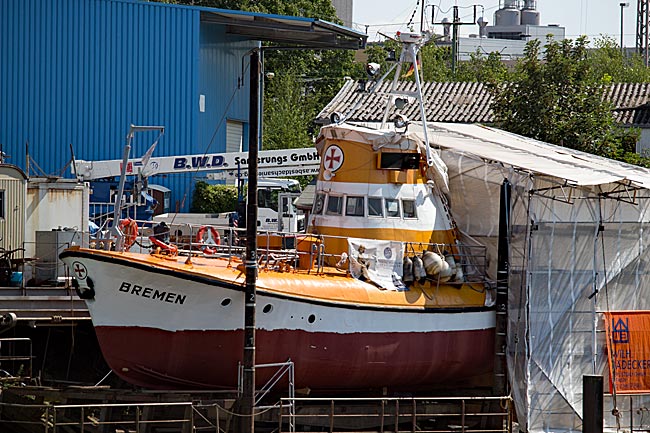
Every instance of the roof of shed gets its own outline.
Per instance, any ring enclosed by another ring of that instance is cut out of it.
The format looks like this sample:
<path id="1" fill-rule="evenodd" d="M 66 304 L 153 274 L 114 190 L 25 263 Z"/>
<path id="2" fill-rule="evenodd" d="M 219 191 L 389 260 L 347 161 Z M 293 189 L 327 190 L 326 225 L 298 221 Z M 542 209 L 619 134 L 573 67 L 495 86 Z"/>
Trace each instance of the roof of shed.
<path id="1" fill-rule="evenodd" d="M 494 123 L 494 117 L 491 107 L 493 96 L 484 84 L 475 82 L 427 82 L 422 85 L 423 98 L 428 121 L 433 122 L 468 123 Z M 316 122 L 328 124 L 330 115 L 335 112 L 346 115 L 348 120 L 362 122 L 376 122 L 382 119 L 384 107 L 383 97 L 388 91 L 392 83 L 384 81 L 374 93 L 359 92 L 359 83 L 349 79 L 336 95 L 317 117 Z M 650 127 L 650 83 L 618 83 L 605 87 L 604 97 L 613 103 L 615 119 L 624 126 L 641 127 Z M 409 104 L 399 112 L 415 122 L 421 120 L 418 104 Z M 397 92 L 407 95 L 416 93 L 415 82 L 403 81 L 397 84 Z M 398 110 L 394 107 L 390 115 L 396 114 Z"/>
<path id="2" fill-rule="evenodd" d="M 208 8 L 198 8 L 201 12 L 201 21 L 218 24 L 225 25 L 227 33 L 245 37 L 249 39 L 281 43 L 293 47 L 307 48 L 348 49 L 359 49 L 365 47 L 367 35 L 352 29 L 320 19 L 269 14 L 232 10 Z"/>

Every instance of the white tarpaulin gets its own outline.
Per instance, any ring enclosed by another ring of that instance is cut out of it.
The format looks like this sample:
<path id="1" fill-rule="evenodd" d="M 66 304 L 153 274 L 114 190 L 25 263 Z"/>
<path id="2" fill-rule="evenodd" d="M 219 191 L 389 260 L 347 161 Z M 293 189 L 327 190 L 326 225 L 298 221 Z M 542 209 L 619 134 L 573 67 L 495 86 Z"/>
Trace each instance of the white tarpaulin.
<path id="1" fill-rule="evenodd" d="M 448 168 L 451 212 L 463 237 L 487 247 L 490 276 L 495 278 L 499 216 L 500 186 L 506 178 L 512 185 L 510 225 L 510 258 L 507 349 L 508 376 L 520 430 L 532 432 L 582 432 L 582 379 L 585 374 L 604 375 L 607 392 L 608 374 L 603 312 L 618 310 L 650 310 L 650 190 L 650 170 L 526 138 L 485 126 L 433 123 L 429 136 Z M 604 406 L 606 430 L 650 430 L 650 395 L 627 396 L 606 394 Z M 409 131 L 417 132 L 417 127 L 411 124 Z M 619 417 L 611 415 L 616 407 Z"/>
<path id="2" fill-rule="evenodd" d="M 455 125 L 451 129 L 433 136 L 442 147 L 442 156 L 449 169 L 452 213 L 462 233 L 487 246 L 492 276 L 495 275 L 499 213 L 499 189 L 505 178 L 512 183 L 510 274 L 507 354 L 509 381 L 521 430 L 533 432 L 582 431 L 582 377 L 586 374 L 603 374 L 607 391 L 608 375 L 603 312 L 611 310 L 650 309 L 650 231 L 645 229 L 650 221 L 650 191 L 629 185 L 650 185 L 650 171 L 564 149 L 514 136 L 522 151 L 505 152 L 513 135 L 470 125 Z M 650 419 L 645 408 L 650 407 L 650 398 L 642 395 L 633 396 L 607 395 L 605 399 L 605 429 L 614 430 L 619 422 L 623 428 L 650 429 Z M 501 151 L 490 153 L 503 145 L 473 136 L 459 136 L 456 131 L 475 134 L 483 130 L 490 139 L 505 141 Z M 572 169 L 563 159 L 569 157 L 577 161 Z M 616 406 L 621 415 L 618 420 L 611 414 Z M 555 150 L 559 156 L 557 162 L 552 155 Z M 553 176 L 565 172 L 566 178 Z"/>

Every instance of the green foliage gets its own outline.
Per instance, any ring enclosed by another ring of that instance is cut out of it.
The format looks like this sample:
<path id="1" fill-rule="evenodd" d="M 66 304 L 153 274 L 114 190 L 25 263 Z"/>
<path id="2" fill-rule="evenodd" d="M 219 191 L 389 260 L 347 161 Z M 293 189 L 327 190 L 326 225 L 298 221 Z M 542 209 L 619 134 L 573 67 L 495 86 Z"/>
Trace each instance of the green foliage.
<path id="1" fill-rule="evenodd" d="M 473 82 L 500 82 L 507 81 L 511 75 L 508 68 L 502 61 L 500 54 L 495 52 L 484 54 L 479 51 L 471 54 L 469 61 L 459 62 L 456 73 L 451 72 L 451 50 L 449 46 L 441 46 L 430 43 L 420 49 L 420 53 L 423 82 L 448 82 L 452 81 Z M 390 66 L 386 64 L 385 59 L 389 50 L 395 50 L 398 58 L 400 53 L 400 47 L 393 41 L 388 41 L 383 51 L 378 47 L 374 47 L 368 55 L 369 61 L 373 61 L 382 65 L 382 70 L 386 71 Z M 413 81 L 414 75 L 405 76 L 407 71 L 403 70 L 400 80 Z"/>
<path id="2" fill-rule="evenodd" d="M 264 148 L 270 150 L 275 149 L 298 148 L 306 147 L 312 144 L 311 137 L 308 132 L 308 127 L 313 119 L 313 114 L 316 110 L 314 99 L 305 94 L 305 88 L 299 74 L 293 70 L 276 73 L 274 77 L 266 80 L 265 89 L 264 124 Z"/>
<path id="3" fill-rule="evenodd" d="M 605 84 L 624 82 L 650 82 L 650 70 L 645 66 L 643 58 L 638 54 L 634 54 L 630 56 L 623 56 L 619 44 L 611 36 L 603 36 L 594 42 L 595 49 L 590 50 L 588 54 L 588 60 L 591 66 L 590 75 L 593 80 L 600 81 Z"/>
<path id="4" fill-rule="evenodd" d="M 438 46 L 431 43 L 422 48 L 420 53 L 423 76 L 423 81 L 445 82 L 452 81 L 450 49 L 449 47 Z M 408 80 L 415 80 L 412 75 Z"/>
<path id="5" fill-rule="evenodd" d="M 196 183 L 195 188 L 193 193 L 192 204 L 190 212 L 201 213 L 218 213 L 235 211 L 237 208 L 237 188 L 230 185 L 211 185 L 201 181 Z"/>
<path id="6" fill-rule="evenodd" d="M 508 84 L 495 84 L 491 86 L 495 99 L 492 108 L 500 127 L 525 136 L 610 158 L 639 163 L 639 159 L 632 156 L 639 131 L 624 129 L 617 125 L 613 117 L 611 104 L 602 100 L 602 81 L 595 79 L 587 48 L 587 39 L 583 37 L 574 41 L 569 39 L 558 41 L 549 38 L 541 62 L 540 57 L 540 42 L 536 40 L 527 43 L 524 57 L 518 64 L 516 73 Z"/>
<path id="7" fill-rule="evenodd" d="M 465 81 L 491 83 L 505 82 L 510 79 L 511 74 L 498 52 L 492 52 L 485 55 L 478 51 L 471 54 L 470 61 L 460 62 L 457 67 L 457 71 L 454 77 L 455 81 Z"/>

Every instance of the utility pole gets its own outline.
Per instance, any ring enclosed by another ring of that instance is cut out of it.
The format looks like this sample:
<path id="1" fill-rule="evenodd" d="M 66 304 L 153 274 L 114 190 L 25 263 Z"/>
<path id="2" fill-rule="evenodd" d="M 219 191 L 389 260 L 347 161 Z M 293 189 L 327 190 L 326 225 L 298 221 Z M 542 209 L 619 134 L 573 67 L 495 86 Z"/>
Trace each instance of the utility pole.
<path id="1" fill-rule="evenodd" d="M 474 18 L 473 22 L 461 22 L 459 16 L 459 6 L 453 6 L 453 19 L 451 23 L 444 20 L 440 22 L 433 22 L 432 24 L 436 25 L 450 26 L 452 27 L 451 38 L 451 57 L 452 73 L 455 74 L 458 60 L 459 36 L 459 27 L 463 25 L 475 25 L 477 18 L 477 6 L 479 5 L 474 5 Z"/>
<path id="2" fill-rule="evenodd" d="M 649 38 L 648 36 L 649 12 L 649 4 L 650 0 L 637 0 L 637 14 L 636 37 L 636 45 L 637 53 L 643 57 L 646 67 L 649 66 L 648 49 L 648 42 Z"/>
<path id="3" fill-rule="evenodd" d="M 255 395 L 255 343 L 256 325 L 255 316 L 256 308 L 257 248 L 257 186 L 258 150 L 260 98 L 260 58 L 259 49 L 254 49 L 250 57 L 250 97 L 249 120 L 249 147 L 248 152 L 249 162 L 246 244 L 245 273 L 244 329 L 243 370 L 242 384 L 241 411 L 243 415 L 241 433 L 253 433 L 255 429 L 254 409 Z"/>
<path id="4" fill-rule="evenodd" d="M 624 8 L 625 8 L 629 6 L 629 2 L 622 2 L 618 5 L 620 5 L 620 43 L 621 57 L 623 58 L 625 57 L 624 40 L 624 12 L 623 14 Z"/>

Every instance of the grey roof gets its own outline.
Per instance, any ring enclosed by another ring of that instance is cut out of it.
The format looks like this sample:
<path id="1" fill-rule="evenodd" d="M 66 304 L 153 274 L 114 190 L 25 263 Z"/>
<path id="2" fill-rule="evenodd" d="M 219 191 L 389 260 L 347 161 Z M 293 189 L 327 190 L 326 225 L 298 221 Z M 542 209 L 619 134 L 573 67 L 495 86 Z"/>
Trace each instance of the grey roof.
<path id="1" fill-rule="evenodd" d="M 340 25 L 319 19 L 232 10 L 197 7 L 201 12 L 201 21 L 225 25 L 226 33 L 242 36 L 246 38 L 263 41 L 269 41 L 307 48 L 356 49 L 364 48 L 367 40 L 367 34 Z"/>
<path id="2" fill-rule="evenodd" d="M 428 122 L 474 123 L 493 123 L 494 119 L 490 106 L 493 98 L 490 92 L 484 84 L 473 82 L 431 82 L 423 84 L 423 98 Z M 315 122 L 323 124 L 329 123 L 330 115 L 335 112 L 344 115 L 349 115 L 347 119 L 351 121 L 368 122 L 380 122 L 383 115 L 384 103 L 381 94 L 387 92 L 392 83 L 384 82 L 374 93 L 360 92 L 358 82 L 349 79 L 330 103 L 319 114 Z M 612 102 L 615 108 L 614 112 L 616 120 L 625 126 L 650 127 L 650 83 L 618 83 L 606 87 L 604 97 Z M 410 103 L 401 110 L 392 109 L 389 118 L 398 112 L 415 121 L 420 120 L 419 106 Z M 415 82 L 398 82 L 397 92 L 415 92 Z"/>

